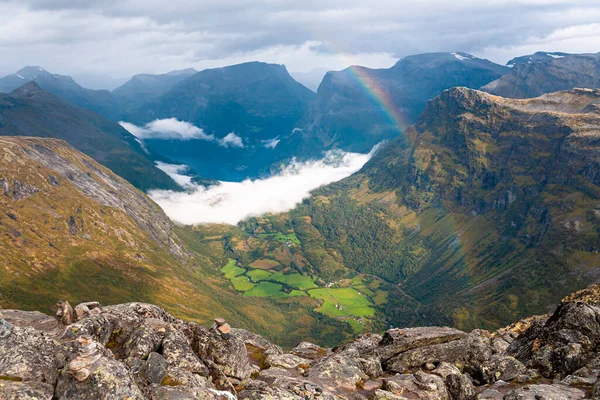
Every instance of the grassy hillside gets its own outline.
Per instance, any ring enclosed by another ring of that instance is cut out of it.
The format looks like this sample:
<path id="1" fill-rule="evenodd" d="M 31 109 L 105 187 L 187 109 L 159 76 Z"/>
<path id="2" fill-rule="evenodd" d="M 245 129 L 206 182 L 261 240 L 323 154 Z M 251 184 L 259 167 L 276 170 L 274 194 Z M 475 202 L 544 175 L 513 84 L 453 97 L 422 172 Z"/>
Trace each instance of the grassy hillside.
<path id="1" fill-rule="evenodd" d="M 324 244 L 319 264 L 325 274 L 337 274 L 343 266 L 361 273 L 376 275 L 396 287 L 383 309 L 388 322 L 394 325 L 419 324 L 450 324 L 466 329 L 477 327 L 497 327 L 526 314 L 539 313 L 568 293 L 585 286 L 600 277 L 600 155 L 597 150 L 600 143 L 600 91 L 572 90 L 529 100 L 509 100 L 466 89 L 448 90 L 430 103 L 414 128 L 409 129 L 405 136 L 389 144 L 356 175 L 318 191 L 293 212 L 294 218 L 311 237 Z"/>
<path id="2" fill-rule="evenodd" d="M 310 298 L 292 298 L 279 301 L 257 297 L 246 297 L 236 291 L 220 270 L 230 255 L 225 253 L 223 237 L 232 228 L 224 228 L 209 238 L 198 231 L 173 226 L 160 208 L 141 192 L 119 177 L 61 141 L 51 139 L 0 137 L 0 285 L 0 307 L 52 312 L 57 299 L 65 299 L 75 304 L 82 301 L 97 300 L 104 304 L 138 301 L 156 303 L 178 316 L 206 323 L 220 315 L 237 326 L 249 328 L 292 347 L 303 339 L 333 344 L 352 333 L 348 325 L 313 311 L 318 302 Z"/>

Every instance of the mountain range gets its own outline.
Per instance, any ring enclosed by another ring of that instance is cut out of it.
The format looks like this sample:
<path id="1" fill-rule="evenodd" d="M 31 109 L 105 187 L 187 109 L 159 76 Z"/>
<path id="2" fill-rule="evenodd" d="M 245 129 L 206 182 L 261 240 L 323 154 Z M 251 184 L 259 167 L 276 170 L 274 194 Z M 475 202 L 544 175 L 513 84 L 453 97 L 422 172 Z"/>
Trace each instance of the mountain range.
<path id="1" fill-rule="evenodd" d="M 75 303 L 91 296 L 104 303 L 143 301 L 156 303 L 176 315 L 208 323 L 216 311 L 238 324 L 289 344 L 303 338 L 331 345 L 367 331 L 402 325 L 450 325 L 463 329 L 498 328 L 525 315 L 546 312 L 565 295 L 598 279 L 600 231 L 600 92 L 596 81 L 598 56 L 543 53 L 513 59 L 506 68 L 464 53 L 436 53 L 405 58 L 389 69 L 375 70 L 359 67 L 327 73 L 316 94 L 294 81 L 282 65 L 251 63 L 197 72 L 188 70 L 159 76 L 138 76 L 112 93 L 85 90 L 69 79 L 30 68 L 0 81 L 7 91 L 21 79 L 31 81 L 0 97 L 0 177 L 0 227 L 1 237 L 0 306 L 41 310 L 59 296 Z M 310 158 L 330 149 L 365 151 L 382 140 L 388 140 L 359 173 L 316 191 L 290 212 L 251 218 L 235 226 L 176 227 L 141 190 L 180 189 L 154 162 L 185 163 L 208 178 L 239 180 L 273 172 L 290 157 Z M 152 132 L 156 119 L 181 124 L 198 138 L 191 140 L 172 139 L 165 130 Z M 153 137 L 136 137 L 117 123 L 124 118 Z M 110 104 L 98 100 L 108 93 Z"/>
<path id="2" fill-rule="evenodd" d="M 0 94 L 0 136 L 32 136 L 62 139 L 129 181 L 141 190 L 160 189 L 178 190 L 178 186 L 169 176 L 155 166 L 154 161 L 163 159 L 146 151 L 135 137 L 117 123 L 111 121 L 87 109 L 81 108 L 39 87 L 36 82 L 30 82 L 7 94 Z"/>

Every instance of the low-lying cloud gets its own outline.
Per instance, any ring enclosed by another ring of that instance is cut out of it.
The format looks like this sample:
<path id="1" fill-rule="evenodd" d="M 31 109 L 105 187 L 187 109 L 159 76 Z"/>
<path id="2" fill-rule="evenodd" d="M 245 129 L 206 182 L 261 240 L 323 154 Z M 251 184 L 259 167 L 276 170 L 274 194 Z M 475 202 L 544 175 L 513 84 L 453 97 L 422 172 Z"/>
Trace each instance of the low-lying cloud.
<path id="1" fill-rule="evenodd" d="M 158 119 L 151 122 L 142 127 L 137 126 L 134 124 L 122 121 L 119 123 L 128 131 L 139 139 L 167 139 L 184 140 L 197 139 L 211 141 L 215 140 L 214 135 L 208 135 L 203 130 L 190 123 L 172 118 L 166 119 Z"/>
<path id="2" fill-rule="evenodd" d="M 185 224 L 218 223 L 235 224 L 252 216 L 289 211 L 310 195 L 311 191 L 319 187 L 342 179 L 359 170 L 372 156 L 376 150 L 377 146 L 368 154 L 347 153 L 336 151 L 328 152 L 323 160 L 304 162 L 294 162 L 280 174 L 264 179 L 235 182 L 223 182 L 219 185 L 210 187 L 194 186 L 192 190 L 182 193 L 167 191 L 150 191 L 149 196 L 160 205 L 170 218 L 177 222 Z"/>
<path id="3" fill-rule="evenodd" d="M 157 119 L 141 127 L 134 124 L 123 121 L 119 122 L 122 127 L 141 140 L 149 139 L 182 140 L 190 140 L 194 139 L 203 140 L 216 143 L 221 146 L 227 148 L 231 147 L 244 148 L 245 146 L 242 138 L 233 132 L 231 132 L 222 138 L 218 138 L 211 134 L 205 133 L 203 129 L 185 121 L 181 121 L 175 118 L 169 118 L 165 119 Z"/>
<path id="4" fill-rule="evenodd" d="M 192 177 L 184 174 L 189 170 L 188 166 L 184 165 L 171 164 L 158 161 L 155 165 L 164 172 L 168 174 L 177 184 L 184 188 L 193 188 Z"/>
<path id="5" fill-rule="evenodd" d="M 244 148 L 244 144 L 242 138 L 234 133 L 232 132 L 231 132 L 221 139 L 218 140 L 219 144 L 224 147 L 235 147 Z"/>

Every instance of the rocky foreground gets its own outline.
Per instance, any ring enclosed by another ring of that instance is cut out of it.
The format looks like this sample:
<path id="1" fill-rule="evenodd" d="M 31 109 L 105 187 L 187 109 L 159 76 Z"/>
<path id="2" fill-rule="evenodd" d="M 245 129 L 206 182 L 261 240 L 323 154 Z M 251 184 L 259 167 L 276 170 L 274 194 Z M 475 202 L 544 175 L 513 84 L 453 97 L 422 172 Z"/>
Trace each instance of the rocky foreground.
<path id="1" fill-rule="evenodd" d="M 432 400 L 507 399 L 600 399 L 600 386 L 597 382 L 600 374 L 600 295 L 600 286 L 594 286 L 566 298 L 552 315 L 531 317 L 496 332 L 477 330 L 467 333 L 448 327 L 424 327 L 389 330 L 382 335 L 366 334 L 338 348 L 326 349 L 305 341 L 287 353 L 261 336 L 241 329 L 234 329 L 218 317 L 210 328 L 175 318 L 156 306 L 139 302 L 104 307 L 96 302 L 82 303 L 73 308 L 68 302 L 61 301 L 55 318 L 36 312 L 0 309 L 0 399 L 142 399 L 165 400 L 202 399 L 425 399 Z"/>

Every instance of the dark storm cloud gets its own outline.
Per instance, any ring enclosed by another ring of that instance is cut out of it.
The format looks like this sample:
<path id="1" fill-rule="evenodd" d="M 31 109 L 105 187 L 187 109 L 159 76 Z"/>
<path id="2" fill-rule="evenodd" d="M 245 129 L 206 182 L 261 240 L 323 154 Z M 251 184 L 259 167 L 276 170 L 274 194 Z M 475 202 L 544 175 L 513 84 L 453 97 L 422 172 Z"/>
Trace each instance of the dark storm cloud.
<path id="1" fill-rule="evenodd" d="M 0 1 L 0 50 L 3 55 L 0 65 L 0 73 L 9 73 L 26 64 L 38 64 L 54 72 L 77 74 L 111 74 L 114 78 L 140 72 L 159 72 L 192 66 L 202 68 L 256 59 L 287 64 L 290 70 L 307 70 L 318 67 L 340 68 L 351 62 L 376 66 L 390 65 L 394 59 L 413 53 L 432 51 L 465 51 L 503 62 L 516 55 L 537 50 L 584 52 L 600 52 L 600 1 L 522 0 L 492 0 L 484 2 L 471 0 L 424 0 L 420 1 L 376 0 L 369 2 L 354 0 L 287 1 L 283 0 L 160 1 L 156 0 L 85 1 L 69 0 L 34 0 Z"/>

